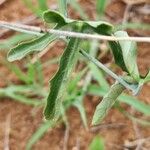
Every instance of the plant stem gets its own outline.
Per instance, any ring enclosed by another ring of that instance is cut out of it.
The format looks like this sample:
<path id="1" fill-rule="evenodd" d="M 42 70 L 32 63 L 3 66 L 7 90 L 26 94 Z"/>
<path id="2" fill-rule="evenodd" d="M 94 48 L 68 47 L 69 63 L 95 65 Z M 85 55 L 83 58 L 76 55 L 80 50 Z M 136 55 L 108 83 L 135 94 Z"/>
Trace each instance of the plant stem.
<path id="1" fill-rule="evenodd" d="M 150 37 L 119 37 L 109 36 L 93 34 L 89 34 L 76 32 L 65 31 L 52 29 L 43 30 L 43 29 L 39 27 L 26 25 L 14 23 L 4 22 L 6 21 L 0 21 L 0 28 L 4 28 L 11 29 L 17 31 L 26 33 L 31 34 L 38 35 L 38 36 L 42 35 L 47 32 L 49 32 L 49 33 L 58 35 L 62 37 L 63 36 L 74 37 L 84 39 L 102 40 L 113 41 L 128 41 L 145 42 L 150 42 Z"/>
<path id="2" fill-rule="evenodd" d="M 95 65 L 103 70 L 112 77 L 125 87 L 128 89 L 132 90 L 134 94 L 136 87 L 137 89 L 137 85 L 135 84 L 134 86 L 129 84 L 130 83 L 128 83 L 123 79 L 120 77 L 119 77 L 113 72 L 100 62 L 98 60 L 91 56 L 89 54 L 82 50 L 80 50 L 80 53 L 84 56 L 89 60 L 95 64 Z"/>

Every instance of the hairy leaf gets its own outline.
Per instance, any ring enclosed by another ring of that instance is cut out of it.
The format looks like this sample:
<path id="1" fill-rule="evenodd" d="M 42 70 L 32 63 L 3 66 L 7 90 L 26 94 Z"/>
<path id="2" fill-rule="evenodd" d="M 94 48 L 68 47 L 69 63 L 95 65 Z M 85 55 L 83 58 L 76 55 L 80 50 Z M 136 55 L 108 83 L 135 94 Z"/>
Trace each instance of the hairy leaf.
<path id="1" fill-rule="evenodd" d="M 54 23 L 58 25 L 60 27 L 67 25 L 72 26 L 70 27 L 74 26 L 74 24 L 82 23 L 83 24 L 83 28 L 85 29 L 89 29 L 89 28 L 93 29 L 96 33 L 105 34 L 111 34 L 113 29 L 113 26 L 110 24 L 104 21 L 87 21 L 75 20 L 67 18 L 58 12 L 54 11 L 51 11 L 49 10 L 45 12 L 43 16 L 45 22 L 50 23 Z"/>
<path id="2" fill-rule="evenodd" d="M 43 50 L 44 49 L 52 42 L 58 37 L 54 35 L 51 35 L 48 33 L 39 38 L 33 40 L 29 42 L 25 42 L 21 43 L 14 48 L 11 49 L 8 54 L 8 61 L 13 62 L 11 61 L 19 60 L 23 58 L 27 55 L 31 53 L 36 51 L 38 52 Z"/>
<path id="3" fill-rule="evenodd" d="M 144 114 L 145 115 L 150 115 L 150 105 L 148 105 L 139 100 L 134 97 L 130 96 L 126 94 L 121 94 L 118 98 L 119 101 L 127 104 L 131 106 L 138 111 Z M 106 90 L 101 87 L 95 86 L 93 85 L 89 87 L 88 93 L 94 95 L 101 96 L 105 96 L 107 94 L 107 90 Z"/>
<path id="4" fill-rule="evenodd" d="M 136 43 L 132 41 L 121 41 L 117 42 L 110 42 L 112 46 L 113 54 L 116 62 L 123 70 L 128 72 L 136 81 L 139 81 L 140 77 L 139 78 L 139 73 L 136 60 L 136 52 L 137 46 L 136 48 Z M 128 36 L 127 32 L 123 31 L 118 31 L 113 34 L 117 37 L 128 37 Z"/>
<path id="5" fill-rule="evenodd" d="M 77 38 L 71 38 L 66 49 L 65 50 L 61 58 L 60 63 L 59 69 L 56 74 L 50 82 L 50 91 L 49 95 L 47 99 L 47 104 L 44 113 L 46 119 L 57 119 L 60 113 L 60 109 L 62 102 L 62 97 L 64 94 L 65 88 L 66 90 L 67 83 L 69 76 L 73 69 L 73 67 L 76 63 L 77 57 L 78 52 L 79 52 L 78 48 L 80 40 Z M 76 27 L 75 30 L 79 30 L 78 27 Z"/>
<path id="6" fill-rule="evenodd" d="M 117 98 L 123 91 L 125 89 L 124 86 L 119 83 L 116 83 L 113 85 L 112 86 L 107 94 L 105 95 L 100 103 L 100 104 L 97 105 L 92 121 L 92 125 L 96 125 L 100 123 L 104 118 L 108 112 L 109 110 L 113 105 L 117 99 Z"/>

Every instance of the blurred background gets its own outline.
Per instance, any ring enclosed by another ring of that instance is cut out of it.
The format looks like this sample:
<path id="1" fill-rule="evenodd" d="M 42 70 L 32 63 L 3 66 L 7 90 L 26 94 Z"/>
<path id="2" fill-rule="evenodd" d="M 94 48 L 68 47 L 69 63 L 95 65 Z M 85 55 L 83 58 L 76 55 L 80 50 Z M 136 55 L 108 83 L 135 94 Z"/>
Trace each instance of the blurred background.
<path id="1" fill-rule="evenodd" d="M 150 83 L 145 85 L 137 97 L 132 97 L 131 93 L 127 92 L 118 99 L 119 100 L 111 110 L 102 123 L 98 126 L 91 126 L 91 120 L 96 106 L 101 100 L 103 95 L 108 91 L 109 87 L 114 81 L 113 79 L 93 65 L 81 57 L 75 70 L 63 101 L 63 109 L 61 118 L 55 124 L 49 121 L 45 121 L 43 115 L 43 109 L 49 89 L 49 79 L 56 73 L 61 55 L 65 47 L 65 43 L 60 40 L 56 41 L 51 44 L 42 52 L 32 54 L 20 61 L 9 63 L 6 58 L 8 50 L 21 42 L 29 41 L 37 37 L 35 36 L 16 32 L 6 29 L 0 29 L 0 149 L 7 150 L 22 150 L 26 149 L 41 150 L 105 150 L 129 150 L 133 149 L 140 150 L 150 150 Z M 111 23 L 115 26 L 115 30 L 127 30 L 130 36 L 135 36 L 146 37 L 150 36 L 150 0 L 68 0 L 68 13 L 70 18 L 85 20 L 104 20 Z M 47 26 L 43 24 L 42 14 L 46 9 L 58 10 L 58 0 L 0 0 L 0 20 L 42 27 Z M 87 50 L 92 51 L 96 51 L 96 57 L 105 65 L 118 74 L 122 74 L 122 72 L 115 64 L 108 44 L 104 41 L 86 41 L 82 45 Z M 145 75 L 150 68 L 150 43 L 138 43 L 137 48 L 138 56 L 137 60 L 139 69 L 142 75 Z"/>

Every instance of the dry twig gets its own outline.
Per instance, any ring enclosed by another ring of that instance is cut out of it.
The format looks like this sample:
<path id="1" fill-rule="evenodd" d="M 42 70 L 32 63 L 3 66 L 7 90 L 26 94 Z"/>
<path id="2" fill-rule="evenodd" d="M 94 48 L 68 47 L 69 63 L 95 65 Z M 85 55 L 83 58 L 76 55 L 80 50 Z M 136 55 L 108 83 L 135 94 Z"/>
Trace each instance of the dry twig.
<path id="1" fill-rule="evenodd" d="M 11 114 L 9 114 L 6 119 L 5 130 L 4 144 L 4 150 L 9 150 L 10 149 L 9 146 L 9 142 L 10 128 L 11 118 Z"/>
<path id="2" fill-rule="evenodd" d="M 42 35 L 47 32 L 53 34 L 57 35 L 61 37 L 63 36 L 67 37 L 67 36 L 71 37 L 75 37 L 83 39 L 92 39 L 99 40 L 116 41 L 128 41 L 145 42 L 150 42 L 150 37 L 121 37 L 107 36 L 103 35 L 91 34 L 82 33 L 66 31 L 51 29 L 47 29 L 47 31 L 46 32 L 44 28 L 44 30 L 39 27 L 26 25 L 14 23 L 4 22 L 6 21 L 0 21 L 0 27 L 2 28 L 6 28 L 21 32 L 27 33 L 29 34 Z"/>

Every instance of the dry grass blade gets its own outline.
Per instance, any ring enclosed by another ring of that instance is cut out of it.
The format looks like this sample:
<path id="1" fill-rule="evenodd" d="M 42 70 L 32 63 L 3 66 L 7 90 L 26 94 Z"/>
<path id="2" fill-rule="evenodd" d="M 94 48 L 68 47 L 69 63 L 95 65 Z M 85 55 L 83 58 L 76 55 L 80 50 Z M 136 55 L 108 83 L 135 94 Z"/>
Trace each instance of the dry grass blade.
<path id="1" fill-rule="evenodd" d="M 48 29 L 47 32 L 53 34 L 57 35 L 61 37 L 63 36 L 68 37 L 66 36 L 73 37 L 84 39 L 102 40 L 113 41 L 128 41 L 145 42 L 150 42 L 150 37 L 121 37 L 107 36 L 103 35 L 91 34 L 75 32 L 65 31 L 52 29 Z M 26 33 L 31 34 L 40 35 L 44 34 L 44 32 L 46 33 L 45 29 L 43 30 L 39 27 L 26 25 L 14 23 L 4 22 L 6 21 L 0 21 L 0 28 L 4 28 L 11 29 L 17 31 Z"/>
<path id="2" fill-rule="evenodd" d="M 11 114 L 8 114 L 7 119 L 6 117 L 5 130 L 4 144 L 4 150 L 9 150 L 10 149 L 9 146 L 9 142 L 10 130 L 11 118 Z"/>

